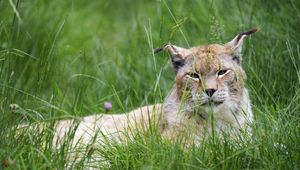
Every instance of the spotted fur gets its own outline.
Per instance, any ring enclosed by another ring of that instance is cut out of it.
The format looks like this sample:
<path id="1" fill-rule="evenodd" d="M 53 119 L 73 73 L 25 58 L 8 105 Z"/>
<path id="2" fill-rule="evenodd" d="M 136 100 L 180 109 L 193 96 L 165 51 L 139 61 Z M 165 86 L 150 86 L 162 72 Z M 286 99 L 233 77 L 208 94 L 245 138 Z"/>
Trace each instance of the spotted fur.
<path id="1" fill-rule="evenodd" d="M 193 142 L 200 143 L 204 129 L 211 130 L 209 121 L 215 121 L 217 131 L 221 132 L 231 128 L 236 129 L 249 130 L 248 125 L 252 122 L 253 117 L 249 95 L 245 85 L 246 75 L 242 67 L 241 48 L 243 39 L 256 31 L 252 30 L 238 35 L 231 41 L 223 45 L 219 44 L 214 44 L 203 46 L 197 46 L 188 49 L 169 44 L 155 50 L 156 53 L 163 51 L 169 52 L 175 73 L 175 84 L 163 103 L 139 108 L 128 113 L 107 115 L 103 114 L 97 114 L 81 118 L 76 121 L 72 120 L 64 120 L 56 122 L 55 133 L 53 143 L 58 148 L 75 121 L 78 125 L 74 135 L 73 146 L 79 142 L 87 144 L 92 142 L 94 136 L 98 134 L 96 141 L 97 143 L 108 139 L 121 141 L 127 136 L 134 136 L 133 131 L 146 132 L 150 122 L 155 122 L 163 136 L 170 138 L 177 138 L 180 133 L 187 136 L 192 136 Z M 44 127 L 44 123 L 38 126 Z M 20 128 L 26 128 L 26 126 L 20 126 Z M 107 136 L 104 139 L 103 135 Z"/>

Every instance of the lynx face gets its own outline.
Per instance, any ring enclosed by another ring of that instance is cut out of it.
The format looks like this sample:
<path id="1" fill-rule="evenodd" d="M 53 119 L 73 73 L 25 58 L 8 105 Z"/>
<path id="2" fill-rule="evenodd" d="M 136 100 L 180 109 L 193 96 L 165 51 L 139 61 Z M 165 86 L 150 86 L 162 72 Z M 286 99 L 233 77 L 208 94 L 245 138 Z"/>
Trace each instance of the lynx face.
<path id="1" fill-rule="evenodd" d="M 175 70 L 176 74 L 176 84 L 178 95 L 179 97 L 189 101 L 189 103 L 193 103 L 193 107 L 201 107 L 208 110 L 212 108 L 215 110 L 225 104 L 238 105 L 241 91 L 242 92 L 245 76 L 244 72 L 240 65 L 238 64 L 237 59 L 234 53 L 230 48 L 220 45 L 215 44 L 213 45 L 195 47 L 186 51 L 185 56 L 181 56 L 185 60 L 181 60 L 180 67 Z"/>
<path id="2" fill-rule="evenodd" d="M 246 76 L 241 66 L 242 59 L 241 54 L 243 39 L 249 35 L 257 31 L 257 29 L 252 29 L 252 30 L 238 34 L 233 40 L 223 45 L 215 44 L 195 47 L 188 49 L 169 44 L 166 45 L 162 48 L 156 49 L 155 53 L 166 49 L 170 54 L 175 74 L 177 96 L 180 101 L 187 100 L 188 105 L 193 108 L 203 108 L 207 112 L 210 110 L 217 112 L 221 109 L 226 112 L 239 112 L 238 109 L 241 108 L 241 101 L 243 97 L 243 93 L 247 92 L 244 87 L 244 82 Z M 244 96 L 248 96 L 248 94 L 244 95 Z"/>

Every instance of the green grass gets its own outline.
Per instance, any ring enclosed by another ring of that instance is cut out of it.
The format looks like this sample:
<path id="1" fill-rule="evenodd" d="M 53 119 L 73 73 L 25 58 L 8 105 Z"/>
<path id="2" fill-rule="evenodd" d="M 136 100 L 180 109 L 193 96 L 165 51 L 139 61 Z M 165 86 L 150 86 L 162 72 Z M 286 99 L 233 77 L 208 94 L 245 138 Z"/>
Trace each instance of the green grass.
<path id="1" fill-rule="evenodd" d="M 255 114 L 254 135 L 251 141 L 230 139 L 222 141 L 209 137 L 202 145 L 185 148 L 179 142 L 171 142 L 163 140 L 154 131 L 149 133 L 148 138 L 138 137 L 124 145 L 111 144 L 101 148 L 96 148 L 95 153 L 105 157 L 113 169 L 299 169 L 300 159 L 300 37 L 299 29 L 300 17 L 300 1 L 293 0 L 283 1 L 279 0 L 265 1 L 254 0 L 240 1 L 196 1 L 188 0 L 144 1 L 116 0 L 104 1 L 54 0 L 50 1 L 32 0 L 0 0 L 0 151 L 0 161 L 11 159 L 10 169 L 60 169 L 65 165 L 69 139 L 64 147 L 57 149 L 51 148 L 52 131 L 16 134 L 15 126 L 22 123 L 48 121 L 67 116 L 82 116 L 104 112 L 103 101 L 110 101 L 113 105 L 112 112 L 117 113 L 130 110 L 143 105 L 162 102 L 172 86 L 174 77 L 167 53 L 153 56 L 151 48 L 160 46 L 168 42 L 185 47 L 215 43 L 226 43 L 238 33 L 257 26 L 261 30 L 245 41 L 243 64 L 248 76 L 247 85 L 249 89 Z M 85 160 L 74 163 L 73 168 L 83 168 L 85 163 L 90 161 L 88 155 Z M 15 112 L 10 109 L 9 104 L 18 104 L 19 108 Z M 109 168 L 98 162 L 100 168 Z M 0 169 L 4 167 L 2 162 Z"/>

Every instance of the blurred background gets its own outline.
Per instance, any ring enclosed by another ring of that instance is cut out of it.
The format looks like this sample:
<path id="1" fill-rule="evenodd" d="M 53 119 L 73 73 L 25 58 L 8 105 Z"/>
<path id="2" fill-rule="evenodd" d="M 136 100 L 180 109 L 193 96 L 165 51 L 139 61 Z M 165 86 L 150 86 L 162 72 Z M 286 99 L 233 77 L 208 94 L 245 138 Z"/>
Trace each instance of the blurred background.
<path id="1" fill-rule="evenodd" d="M 121 113 L 145 105 L 162 102 L 174 84 L 174 76 L 168 53 L 153 55 L 153 48 L 159 47 L 169 42 L 182 47 L 189 47 L 214 43 L 224 44 L 241 32 L 254 28 L 261 30 L 245 40 L 243 51 L 243 66 L 248 76 L 247 85 L 250 92 L 255 118 L 253 125 L 253 134 L 250 141 L 242 139 L 235 141 L 222 138 L 221 142 L 211 138 L 201 146 L 185 148 L 177 142 L 164 142 L 160 136 L 151 131 L 150 136 L 135 139 L 124 146 L 111 146 L 100 148 L 84 146 L 87 150 L 78 151 L 79 154 L 90 154 L 89 148 L 98 149 L 96 155 L 103 157 L 110 163 L 109 167 L 98 162 L 99 169 L 279 169 L 299 169 L 300 161 L 300 68 L 300 35 L 299 31 L 300 15 L 300 0 L 271 0 L 267 1 L 255 0 L 184 0 L 63 0 L 0 0 L 0 159 L 2 163 L 0 169 L 7 167 L 11 169 L 66 169 L 66 164 L 70 163 L 67 157 L 72 137 L 72 133 L 59 150 L 52 147 L 54 120 L 74 116 L 85 116 L 95 113 Z M 48 129 L 35 131 L 26 129 L 22 131 L 16 130 L 17 125 L 29 123 L 51 122 Z M 73 169 L 86 169 L 85 163 L 89 164 L 89 157 L 84 157 L 79 163 L 73 162 Z M 112 103 L 112 109 L 108 112 L 102 107 L 105 101 Z"/>
<path id="2" fill-rule="evenodd" d="M 111 112 L 123 112 L 144 105 L 162 101 L 172 86 L 174 77 L 167 54 L 153 55 L 152 49 L 168 42 L 184 47 L 189 47 L 214 43 L 225 43 L 241 32 L 256 27 L 261 30 L 245 41 L 244 50 L 244 67 L 248 75 L 248 82 L 254 106 L 258 107 L 288 105 L 299 88 L 299 35 L 299 1 L 294 0 L 284 1 L 277 0 L 267 1 L 252 0 L 240 1 L 212 1 L 196 0 L 179 1 L 169 0 L 164 1 L 156 0 L 140 0 L 136 1 L 126 0 L 119 1 L 115 0 L 106 1 L 54 0 L 49 1 L 41 0 L 0 0 L 0 109 L 2 113 L 8 113 L 10 104 L 17 104 L 23 109 L 22 113 L 30 115 L 38 119 L 64 115 L 87 115 L 93 113 L 103 112 L 103 101 L 110 101 L 113 105 Z M 13 119 L 21 115 L 3 114 Z"/>

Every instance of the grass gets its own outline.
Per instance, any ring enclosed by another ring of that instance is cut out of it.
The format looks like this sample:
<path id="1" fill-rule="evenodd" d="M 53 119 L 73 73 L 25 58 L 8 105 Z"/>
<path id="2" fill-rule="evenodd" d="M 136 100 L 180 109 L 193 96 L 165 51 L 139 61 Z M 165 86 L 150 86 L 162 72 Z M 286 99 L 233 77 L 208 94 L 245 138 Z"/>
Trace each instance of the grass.
<path id="1" fill-rule="evenodd" d="M 128 141 L 126 145 L 110 144 L 102 148 L 96 148 L 95 153 L 104 157 L 110 162 L 111 168 L 99 163 L 95 165 L 103 169 L 299 169 L 300 161 L 300 55 L 299 38 L 300 2 L 295 0 L 282 1 L 276 0 L 266 2 L 257 0 L 237 1 L 186 1 L 174 0 L 142 1 L 118 0 L 103 1 L 56 0 L 48 1 L 0 0 L 0 145 L 1 168 L 16 169 L 62 169 L 66 164 L 66 156 L 70 139 L 66 140 L 64 147 L 55 150 L 51 146 L 52 131 L 31 133 L 25 132 L 16 136 L 15 126 L 22 123 L 49 121 L 68 116 L 82 116 L 104 112 L 103 101 L 110 101 L 113 105 L 112 113 L 124 112 L 143 105 L 162 102 L 172 86 L 174 77 L 167 54 L 153 56 L 152 49 L 168 42 L 185 47 L 215 43 L 226 43 L 238 33 L 257 26 L 261 30 L 245 42 L 243 64 L 248 76 L 247 85 L 250 91 L 255 116 L 254 135 L 251 141 L 228 139 L 227 143 L 210 137 L 200 146 L 185 148 L 178 142 L 170 142 L 163 140 L 154 131 L 146 138 L 137 136 L 135 140 Z M 86 159 L 70 165 L 70 168 L 84 169 L 86 162 L 90 161 L 87 154 Z M 18 104 L 18 109 L 11 109 L 9 104 Z M 5 161 L 9 162 L 8 168 Z"/>

